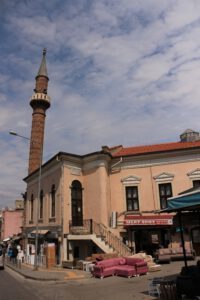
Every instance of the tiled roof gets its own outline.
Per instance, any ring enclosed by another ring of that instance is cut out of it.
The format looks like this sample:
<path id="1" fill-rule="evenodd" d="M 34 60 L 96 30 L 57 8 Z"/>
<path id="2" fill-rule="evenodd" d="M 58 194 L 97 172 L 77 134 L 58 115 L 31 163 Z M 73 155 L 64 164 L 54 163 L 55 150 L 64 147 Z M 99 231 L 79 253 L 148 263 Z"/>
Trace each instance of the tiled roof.
<path id="1" fill-rule="evenodd" d="M 128 156 L 145 154 L 161 152 L 175 151 L 182 150 L 190 149 L 198 147 L 200 147 L 200 141 L 196 141 L 194 142 L 179 142 L 169 143 L 150 145 L 143 146 L 129 147 L 125 147 L 127 148 L 122 147 L 119 151 L 113 154 L 114 157 Z"/>

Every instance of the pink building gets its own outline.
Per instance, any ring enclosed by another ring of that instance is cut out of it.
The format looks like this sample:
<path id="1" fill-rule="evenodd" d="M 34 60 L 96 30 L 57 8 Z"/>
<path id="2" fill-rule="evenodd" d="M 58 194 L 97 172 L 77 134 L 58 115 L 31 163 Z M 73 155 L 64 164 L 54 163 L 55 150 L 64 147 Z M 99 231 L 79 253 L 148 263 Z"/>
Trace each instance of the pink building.
<path id="1" fill-rule="evenodd" d="M 2 224 L 1 235 L 1 239 L 4 240 L 19 234 L 22 233 L 23 219 L 23 210 L 4 210 L 6 211 L 2 211 Z"/>

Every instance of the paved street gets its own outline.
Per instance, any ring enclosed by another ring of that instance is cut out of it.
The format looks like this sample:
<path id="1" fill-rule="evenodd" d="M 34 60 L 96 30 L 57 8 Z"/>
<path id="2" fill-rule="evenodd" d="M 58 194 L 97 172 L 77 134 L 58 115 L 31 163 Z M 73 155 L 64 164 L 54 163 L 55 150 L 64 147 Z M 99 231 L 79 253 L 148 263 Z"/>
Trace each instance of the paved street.
<path id="1" fill-rule="evenodd" d="M 80 300 L 84 299 L 91 300 L 102 300 L 113 299 L 117 300 L 128 299 L 140 300 L 151 299 L 156 299 L 148 295 L 148 285 L 150 280 L 155 277 L 159 277 L 171 275 L 179 273 L 184 264 L 182 260 L 178 262 L 172 262 L 169 264 L 162 265 L 162 270 L 157 272 L 150 273 L 146 275 L 129 279 L 121 277 L 110 277 L 102 279 L 83 277 L 75 279 L 66 280 L 66 281 L 51 283 L 43 281 L 38 281 L 28 280 L 21 277 L 15 272 L 8 268 L 0 273 L 2 278 L 0 282 L 0 290 L 3 291 L 3 299 L 1 292 L 0 300 L 18 299 L 23 300 L 27 299 L 30 300 L 34 299 L 53 300 L 62 300 L 66 299 L 75 300 Z M 189 261 L 188 264 L 192 265 L 196 264 L 196 261 Z M 10 274 L 13 276 L 12 280 L 10 280 Z"/>
<path id="2" fill-rule="evenodd" d="M 20 283 L 16 278 L 18 277 L 12 275 L 12 276 L 6 271 L 0 270 L 0 300 L 15 300 L 13 299 L 22 300 L 34 300 L 39 299 L 35 293 L 35 290 L 32 285 L 30 285 L 25 282 L 21 280 Z"/>

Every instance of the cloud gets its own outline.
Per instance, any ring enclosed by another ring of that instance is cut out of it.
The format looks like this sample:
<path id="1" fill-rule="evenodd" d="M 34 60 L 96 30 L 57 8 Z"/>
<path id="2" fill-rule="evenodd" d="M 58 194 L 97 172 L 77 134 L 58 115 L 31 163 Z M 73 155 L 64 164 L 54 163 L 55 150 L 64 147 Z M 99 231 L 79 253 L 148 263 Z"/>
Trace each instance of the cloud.
<path id="1" fill-rule="evenodd" d="M 27 144 L 8 135 L 8 131 L 13 130 L 25 136 L 30 136 L 32 109 L 28 106 L 35 84 L 35 79 L 41 59 L 42 48 L 47 47 L 47 63 L 49 79 L 48 93 L 51 98 L 51 107 L 47 112 L 45 134 L 44 161 L 59 151 L 63 151 L 82 154 L 100 150 L 102 145 L 113 145 L 122 144 L 126 146 L 174 141 L 178 140 L 181 133 L 187 128 L 199 129 L 199 106 L 200 90 L 199 86 L 200 52 L 199 30 L 200 14 L 199 0 L 146 0 L 142 1 L 118 0 L 88 0 L 68 1 L 54 0 L 47 2 L 41 0 L 29 1 L 2 0 L 0 6 L 0 31 L 2 40 L 0 52 L 0 101 L 1 105 L 0 118 L 0 152 L 2 160 L 2 167 L 0 172 L 1 184 L 0 206 L 8 200 L 10 204 L 25 188 L 22 178 L 27 175 L 28 155 L 29 148 Z"/>

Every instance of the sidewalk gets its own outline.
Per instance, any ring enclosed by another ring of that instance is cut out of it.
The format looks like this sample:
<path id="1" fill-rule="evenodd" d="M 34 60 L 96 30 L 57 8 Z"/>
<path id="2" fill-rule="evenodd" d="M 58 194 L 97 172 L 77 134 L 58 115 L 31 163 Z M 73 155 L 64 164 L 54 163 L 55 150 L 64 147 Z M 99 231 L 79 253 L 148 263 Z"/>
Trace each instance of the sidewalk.
<path id="1" fill-rule="evenodd" d="M 18 267 L 12 263 L 9 263 L 5 262 L 5 268 L 7 268 L 16 272 L 24 278 L 38 281 L 55 282 L 66 282 L 67 280 L 71 280 L 86 279 L 91 277 L 91 273 L 80 270 L 74 269 L 65 269 L 56 267 L 54 268 L 48 269 L 38 268 L 38 270 L 33 270 L 34 267 L 26 264 L 22 264 L 21 268 Z"/>

